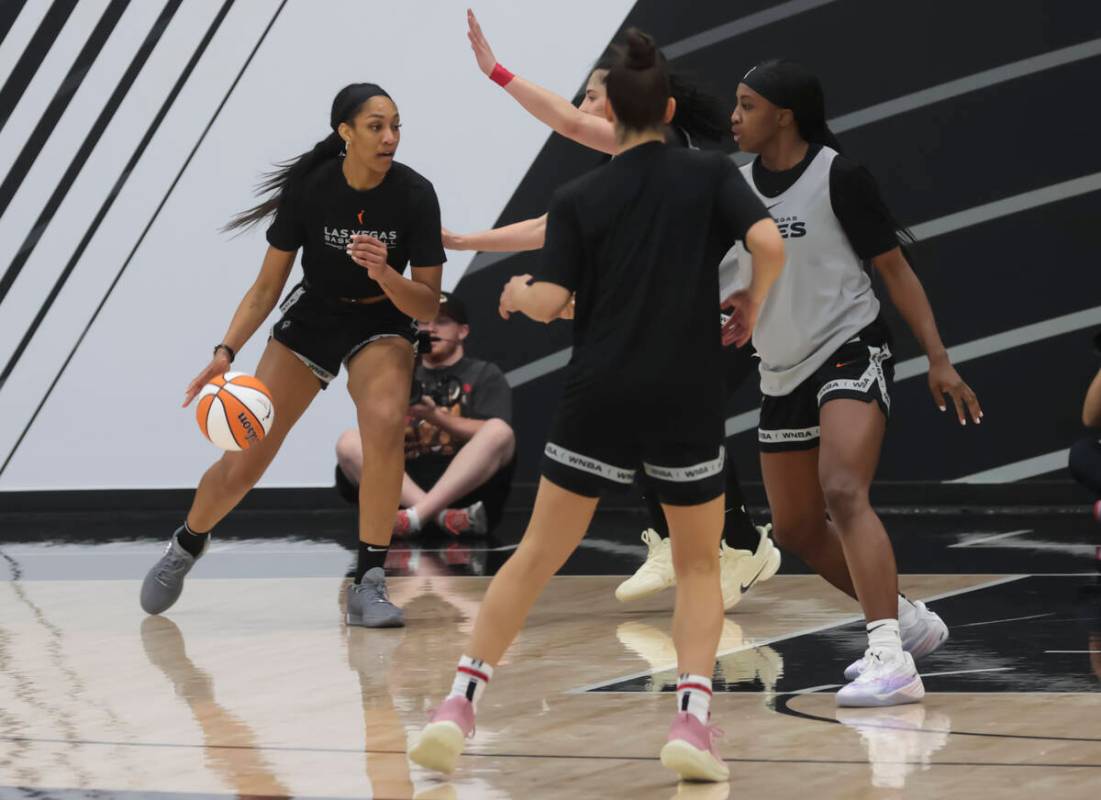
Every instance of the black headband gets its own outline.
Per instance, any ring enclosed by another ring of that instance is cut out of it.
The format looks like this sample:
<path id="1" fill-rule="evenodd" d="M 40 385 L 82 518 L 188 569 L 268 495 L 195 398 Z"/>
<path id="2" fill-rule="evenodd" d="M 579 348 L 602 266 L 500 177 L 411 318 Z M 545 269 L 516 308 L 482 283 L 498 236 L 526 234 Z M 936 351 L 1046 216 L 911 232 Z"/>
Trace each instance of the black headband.
<path id="1" fill-rule="evenodd" d="M 346 86 L 335 97 L 331 108 L 330 121 L 331 129 L 335 132 L 342 122 L 349 122 L 350 118 L 359 107 L 372 97 L 381 96 L 391 99 L 388 93 L 375 83 L 358 83 Z"/>
<path id="2" fill-rule="evenodd" d="M 781 108 L 796 110 L 805 103 L 808 84 L 814 82 L 813 77 L 803 68 L 794 62 L 772 61 L 753 66 L 743 77 L 742 82 L 773 104 Z"/>

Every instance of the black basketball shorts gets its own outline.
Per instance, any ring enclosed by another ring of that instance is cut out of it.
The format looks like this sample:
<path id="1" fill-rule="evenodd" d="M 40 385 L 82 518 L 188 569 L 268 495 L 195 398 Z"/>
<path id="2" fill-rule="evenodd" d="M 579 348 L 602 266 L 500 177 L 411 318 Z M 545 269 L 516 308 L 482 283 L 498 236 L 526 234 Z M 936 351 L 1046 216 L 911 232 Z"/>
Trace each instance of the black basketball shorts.
<path id="1" fill-rule="evenodd" d="M 839 348 L 823 365 L 787 396 L 763 396 L 758 431 L 759 448 L 763 452 L 777 452 L 809 450 L 819 447 L 819 411 L 824 404 L 835 399 L 848 398 L 877 403 L 886 417 L 890 416 L 890 390 L 893 384 L 894 369 L 889 332 L 881 321 L 877 320 Z"/>
<path id="2" fill-rule="evenodd" d="M 342 364 L 346 365 L 350 359 L 364 347 L 380 339 L 394 337 L 405 339 L 415 346 L 417 323 L 398 309 L 388 300 L 366 305 L 324 297 L 299 284 L 288 295 L 280 306 L 283 316 L 272 328 L 271 336 L 289 349 L 315 373 L 323 390 L 336 377 Z"/>
<path id="3" fill-rule="evenodd" d="M 599 409 L 568 411 L 559 410 L 545 446 L 541 474 L 560 487 L 585 497 L 601 497 L 605 492 L 630 488 L 640 468 L 649 479 L 648 484 L 662 503 L 684 506 L 702 504 L 720 496 L 724 491 L 725 450 L 723 446 L 721 415 L 715 414 L 714 426 L 701 426 L 714 431 L 705 436 L 699 435 L 700 420 L 687 421 L 686 425 L 678 426 L 676 420 L 668 419 L 667 436 L 646 435 L 632 436 L 629 420 L 614 417 L 615 413 Z M 678 436 L 678 431 L 693 431 L 695 435 L 688 437 Z"/>

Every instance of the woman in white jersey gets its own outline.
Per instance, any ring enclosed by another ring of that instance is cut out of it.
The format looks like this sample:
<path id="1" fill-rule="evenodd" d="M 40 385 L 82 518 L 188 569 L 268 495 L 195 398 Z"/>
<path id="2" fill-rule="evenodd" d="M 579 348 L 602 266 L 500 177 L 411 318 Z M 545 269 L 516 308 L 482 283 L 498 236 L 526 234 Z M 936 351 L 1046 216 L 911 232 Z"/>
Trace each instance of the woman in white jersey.
<path id="1" fill-rule="evenodd" d="M 501 67 L 473 13 L 468 11 L 468 34 L 480 71 L 503 87 L 523 108 L 561 135 L 587 147 L 613 156 L 619 149 L 613 125 L 605 118 L 606 78 L 616 58 L 610 49 L 596 64 L 589 77 L 580 106 Z M 764 527 L 756 528 L 746 510 L 734 460 L 728 458 L 725 473 L 726 510 L 720 556 L 724 609 L 733 608 L 752 584 L 769 580 L 779 569 L 781 557 Z M 726 133 L 724 102 L 683 75 L 669 73 L 670 87 L 677 105 L 674 118 L 666 129 L 666 140 L 673 145 L 692 147 L 703 141 L 718 143 Z M 675 585 L 667 521 L 648 478 L 643 478 L 645 498 L 654 527 L 641 535 L 649 550 L 642 566 L 616 589 L 616 596 L 622 603 L 640 599 Z M 443 240 L 448 249 L 493 252 L 516 252 L 540 249 L 544 245 L 546 214 L 542 216 L 474 234 L 456 234 L 444 229 Z M 726 391 L 732 394 L 756 369 L 751 348 L 728 347 L 723 351 Z M 572 305 L 564 316 L 572 316 Z"/>
<path id="2" fill-rule="evenodd" d="M 869 502 L 869 488 L 876 468 L 889 412 L 893 368 L 890 339 L 864 263 L 869 260 L 881 276 L 891 299 L 929 358 L 929 386 L 942 412 L 950 396 L 961 424 L 983 417 L 976 396 L 953 368 L 940 337 L 925 293 L 899 245 L 899 228 L 880 198 L 875 182 L 865 170 L 838 153 L 839 145 L 827 126 L 821 84 L 807 69 L 791 61 L 766 61 L 750 70 L 739 85 L 731 125 L 740 150 L 758 156 L 742 169 L 750 185 L 767 206 L 785 238 L 788 264 L 761 311 L 753 342 L 759 354 L 763 399 L 759 429 L 762 471 L 777 539 L 835 586 L 861 601 L 870 640 L 865 657 L 845 670 L 849 683 L 837 693 L 839 705 L 890 705 L 921 700 L 925 692 L 911 656 L 929 653 L 948 637 L 943 622 L 921 604 L 912 604 L 898 594 L 896 563 L 888 535 Z"/>

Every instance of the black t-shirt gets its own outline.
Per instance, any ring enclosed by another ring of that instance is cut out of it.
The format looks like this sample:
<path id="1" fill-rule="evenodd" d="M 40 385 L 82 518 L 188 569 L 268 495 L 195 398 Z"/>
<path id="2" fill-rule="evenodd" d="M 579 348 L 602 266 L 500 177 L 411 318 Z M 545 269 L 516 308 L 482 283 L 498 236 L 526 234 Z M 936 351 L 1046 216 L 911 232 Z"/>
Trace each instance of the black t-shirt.
<path id="1" fill-rule="evenodd" d="M 511 388 L 501 370 L 492 363 L 464 356 L 454 364 L 433 369 L 419 363 L 415 371 L 415 377 L 443 411 L 453 416 L 479 420 L 498 418 L 510 424 L 512 407 Z M 410 419 L 406 429 L 406 459 L 413 459 L 429 456 L 451 458 L 465 442 L 453 440 L 450 434 L 423 420 Z"/>
<path id="2" fill-rule="evenodd" d="M 412 169 L 397 162 L 393 163 L 382 183 L 370 190 L 360 191 L 349 186 L 343 174 L 341 159 L 335 158 L 324 163 L 307 176 L 298 190 L 285 195 L 266 236 L 270 245 L 285 252 L 303 248 L 302 263 L 306 283 L 310 289 L 331 297 L 362 298 L 383 295 L 382 289 L 368 274 L 366 269 L 354 263 L 344 250 L 355 234 L 373 235 L 389 246 L 388 264 L 401 274 L 407 266 L 426 267 L 442 265 L 445 260 L 441 237 L 439 204 L 432 184 Z"/>
<path id="3" fill-rule="evenodd" d="M 867 260 L 891 250 L 900 245 L 894 223 L 881 196 L 875 180 L 864 167 L 839 154 L 831 164 L 829 180 L 831 201 L 836 216 L 858 257 Z M 789 189 L 798 179 L 821 149 L 821 145 L 811 144 L 804 159 L 792 169 L 776 172 L 770 171 L 762 165 L 760 157 L 754 160 L 752 169 L 754 182 L 761 193 L 769 197 L 774 197 Z"/>
<path id="4" fill-rule="evenodd" d="M 638 421 L 642 432 L 665 432 L 661 409 L 682 409 L 686 401 L 697 405 L 706 424 L 722 410 L 722 369 L 720 331 L 715 322 L 719 309 L 717 267 L 727 252 L 753 224 L 769 215 L 732 162 L 722 153 L 689 150 L 652 142 L 630 149 L 598 169 L 560 188 L 554 195 L 549 212 L 542 264 L 534 280 L 555 283 L 577 293 L 573 351 L 563 403 L 645 406 L 648 419 Z"/>

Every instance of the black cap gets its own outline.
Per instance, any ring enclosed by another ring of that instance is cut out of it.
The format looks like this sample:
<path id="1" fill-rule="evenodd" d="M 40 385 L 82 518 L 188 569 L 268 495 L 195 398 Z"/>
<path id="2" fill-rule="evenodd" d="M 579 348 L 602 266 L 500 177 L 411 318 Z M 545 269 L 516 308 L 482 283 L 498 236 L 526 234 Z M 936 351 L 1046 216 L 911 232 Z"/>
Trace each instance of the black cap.
<path id="1" fill-rule="evenodd" d="M 459 298 L 448 292 L 441 292 L 438 316 L 446 316 L 458 323 L 463 325 L 468 324 L 468 320 L 465 305 Z"/>

